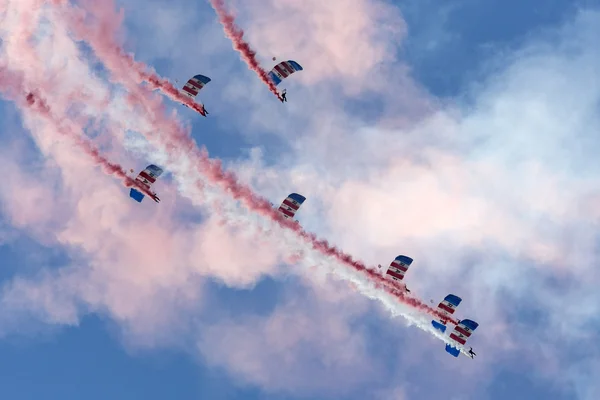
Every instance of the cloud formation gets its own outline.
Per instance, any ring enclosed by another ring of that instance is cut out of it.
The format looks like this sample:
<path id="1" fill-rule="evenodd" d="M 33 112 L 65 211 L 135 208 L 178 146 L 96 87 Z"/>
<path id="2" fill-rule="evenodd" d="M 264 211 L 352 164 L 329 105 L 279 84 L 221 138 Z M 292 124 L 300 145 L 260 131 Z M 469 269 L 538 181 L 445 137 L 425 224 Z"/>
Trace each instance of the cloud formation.
<path id="1" fill-rule="evenodd" d="M 598 282 L 596 246 L 598 185 L 595 181 L 599 90 L 594 73 L 600 63 L 594 41 L 600 16 L 584 11 L 570 25 L 555 33 L 558 45 L 543 39 L 489 65 L 497 70 L 450 105 L 441 104 L 411 80 L 406 68 L 391 57 L 394 38 L 401 39 L 404 29 L 398 12 L 384 3 L 358 2 L 341 14 L 320 3 L 286 1 L 244 9 L 250 41 L 263 51 L 296 54 L 310 65 L 293 83 L 295 107 L 285 108 L 287 123 L 273 127 L 285 145 L 279 156 L 255 152 L 253 158 L 230 163 L 256 189 L 274 199 L 293 189 L 309 196 L 300 218 L 309 231 L 317 231 L 372 264 L 384 264 L 401 252 L 416 258 L 407 280 L 415 291 L 436 301 L 451 291 L 464 297 L 458 314 L 474 318 L 482 324 L 476 339 L 482 355 L 466 367 L 455 389 L 486 393 L 485 382 L 468 389 L 468 379 L 489 377 L 490 370 L 520 357 L 549 380 L 556 378 L 564 364 L 572 365 L 566 385 L 576 384 L 582 399 L 598 390 L 585 374 L 593 374 L 591 357 L 575 363 L 568 355 L 576 343 L 592 344 L 598 298 L 593 289 Z M 226 226 L 174 195 L 153 209 L 148 203 L 136 208 L 88 159 L 60 140 L 50 126 L 24 111 L 23 118 L 43 157 L 44 176 L 19 161 L 19 155 L 8 154 L 2 161 L 11 172 L 2 195 L 3 213 L 16 226 L 27 231 L 41 231 L 49 242 L 72 249 L 73 264 L 44 272 L 35 279 L 16 277 L 3 290 L 4 319 L 17 310 L 34 310 L 47 323 L 76 324 L 85 312 L 110 314 L 140 346 L 175 344 L 182 335 L 196 338 L 198 354 L 246 382 L 277 391 L 301 392 L 304 382 L 314 382 L 304 393 L 327 391 L 333 396 L 371 385 L 385 386 L 368 372 L 370 366 L 399 385 L 381 391 L 410 397 L 411 372 L 455 367 L 457 361 L 446 357 L 441 343 L 404 329 L 395 329 L 398 340 L 410 341 L 413 352 L 402 355 L 403 366 L 394 363 L 386 376 L 383 355 L 370 356 L 381 343 L 378 336 L 358 330 L 353 323 L 374 307 L 342 288 L 340 298 L 299 304 L 291 299 L 266 316 L 249 315 L 239 320 L 221 320 L 200 328 L 189 322 L 189 315 L 207 316 L 218 301 L 205 294 L 206 276 L 233 287 L 249 288 L 266 275 L 276 276 L 285 245 L 259 240 L 240 227 L 250 219 L 259 225 L 261 220 L 227 204 L 219 204 L 227 214 L 244 216 L 236 226 Z M 135 110 L 127 97 L 106 100 L 111 89 L 78 54 L 63 28 L 54 25 L 56 32 L 38 43 L 38 62 L 47 65 L 49 103 L 67 113 L 69 94 L 84 90 L 89 100 L 77 117 L 93 116 L 102 106 L 109 117 L 96 137 L 113 159 L 123 162 L 130 157 L 120 148 L 121 130 L 141 121 L 142 129 L 152 129 L 143 110 Z M 359 104 L 333 101 L 343 94 L 359 94 L 387 103 L 373 117 Z M 284 44 L 270 29 L 294 27 L 307 20 L 314 29 L 295 29 L 294 42 Z M 241 124 L 255 112 L 262 118 L 267 106 L 249 101 L 247 111 L 236 114 Z M 332 292 L 314 269 L 315 280 L 302 283 L 315 291 Z M 161 190 L 170 194 L 187 183 L 174 175 L 174 182 L 163 182 Z M 3 58 L 12 62 L 23 56 L 6 41 Z M 39 70 L 28 68 L 23 71 L 29 81 L 41 84 Z M 363 304 L 357 312 L 338 313 L 346 302 Z M 2 26 L 30 26 L 24 5 L 17 23 Z M 324 370 L 336 378 L 337 387 L 321 378 Z M 244 336 L 234 351 L 226 338 Z M 390 330 L 386 317 L 377 314 L 375 322 Z M 449 372 L 432 383 L 450 385 Z M 380 26 L 368 24 L 367 17 L 384 19 Z M 312 116 L 305 111 L 312 101 L 318 108 Z M 193 216 L 194 224 L 182 222 L 182 215 Z M 427 357 L 442 366 L 416 360 Z M 394 22 L 396 35 L 386 35 Z M 60 54 L 73 55 L 66 64 Z M 158 99 L 145 103 L 158 108 Z M 266 26 L 267 15 L 277 21 Z M 262 126 L 249 124 L 249 132 Z M 176 173 L 190 167 L 182 163 Z"/>

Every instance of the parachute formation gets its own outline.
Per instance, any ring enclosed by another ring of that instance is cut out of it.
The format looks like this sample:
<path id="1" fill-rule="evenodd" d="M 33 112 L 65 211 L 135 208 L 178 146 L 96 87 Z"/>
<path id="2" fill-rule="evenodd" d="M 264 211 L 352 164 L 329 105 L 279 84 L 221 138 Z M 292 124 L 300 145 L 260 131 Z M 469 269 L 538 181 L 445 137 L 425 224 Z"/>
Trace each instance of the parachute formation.
<path id="1" fill-rule="evenodd" d="M 297 62 L 293 60 L 288 60 L 277 63 L 267 75 L 276 87 L 285 79 L 297 71 L 302 71 L 303 67 Z M 211 77 L 199 74 L 190 78 L 181 89 L 181 92 L 193 99 L 195 99 L 202 88 L 210 82 L 211 82 Z M 285 88 L 282 93 L 278 94 L 280 101 L 287 102 L 286 93 Z M 200 114 L 206 117 L 207 113 L 205 106 L 201 103 L 199 104 L 201 108 Z M 277 57 L 273 57 L 272 60 L 275 61 Z M 186 103 L 184 106 L 189 107 Z"/>
<path id="2" fill-rule="evenodd" d="M 436 311 L 439 316 L 431 321 L 432 326 L 443 335 L 446 344 L 445 351 L 456 358 L 461 352 L 472 359 L 476 355 L 472 348 L 466 350 L 464 346 L 469 338 L 480 324 L 470 319 L 458 320 L 452 318 L 462 299 L 454 294 L 448 294 L 438 305 Z M 405 276 L 413 262 L 413 258 L 403 255 L 398 255 L 382 273 L 386 279 L 390 280 L 394 286 L 407 293 L 411 293 L 404 281 Z M 280 206 L 276 208 L 283 218 L 299 223 L 295 216 L 307 198 L 297 193 L 290 193 L 282 202 Z M 151 186 L 163 172 L 163 169 L 151 164 L 138 174 L 135 180 L 154 201 L 160 202 L 158 196 L 151 190 Z M 276 87 L 284 80 L 297 71 L 302 71 L 303 67 L 295 61 L 289 60 L 277 63 L 267 75 Z M 195 75 L 187 81 L 181 90 L 188 96 L 195 99 L 202 88 L 212 80 L 208 77 L 203 75 Z M 131 187 L 129 196 L 140 203 L 146 195 Z M 455 326 L 449 335 L 446 336 L 447 324 L 452 322 Z M 282 102 L 287 101 L 285 88 L 279 98 Z M 201 103 L 203 117 L 209 114 Z M 378 269 L 383 269 L 380 264 Z M 271 58 L 275 61 L 276 57 Z"/>
<path id="3" fill-rule="evenodd" d="M 276 87 L 285 79 L 297 71 L 302 71 L 303 67 L 297 62 L 293 60 L 287 60 L 276 64 L 268 74 L 268 77 Z M 198 74 L 189 79 L 182 88 L 181 92 L 195 100 L 201 89 L 211 81 L 209 77 L 204 75 Z M 201 109 L 200 114 L 206 117 L 208 113 L 204 105 L 200 102 Z M 280 101 L 285 102 L 287 101 L 285 88 L 284 90 L 279 96 Z M 273 61 L 275 61 L 277 57 L 272 57 Z M 189 107 L 185 104 L 186 107 Z"/>
<path id="4" fill-rule="evenodd" d="M 446 343 L 446 352 L 457 358 L 461 352 L 473 359 L 476 354 L 471 350 L 465 350 L 464 345 L 474 330 L 478 327 L 478 323 L 471 320 L 466 319 L 462 321 L 459 321 L 450 335 L 445 337 L 450 343 Z M 452 317 L 457 308 L 463 300 L 454 294 L 448 294 L 437 306 L 439 317 L 431 321 L 433 327 L 442 333 L 446 332 L 448 322 L 452 322 L 456 323 Z M 396 284 L 400 289 L 404 289 L 407 293 L 411 293 L 403 281 L 406 273 L 413 262 L 413 258 L 403 255 L 399 255 L 393 260 L 385 271 L 384 276 Z M 378 265 L 380 270 L 382 265 Z"/>
<path id="5" fill-rule="evenodd" d="M 469 319 L 458 321 L 458 323 L 448 337 L 450 343 L 446 344 L 445 351 L 457 358 L 461 352 L 473 359 L 476 354 L 473 351 L 471 347 L 468 351 L 464 349 L 467 340 L 471 335 L 474 330 L 478 327 L 479 324 Z M 461 298 L 452 294 L 448 294 L 438 305 L 438 311 L 445 317 L 432 320 L 433 327 L 443 333 L 445 333 L 447 328 L 446 323 L 452 320 L 452 316 L 461 302 L 463 302 Z"/>
<path id="6" fill-rule="evenodd" d="M 463 346 L 465 346 L 467 340 L 471 335 L 475 331 L 479 325 L 478 323 L 469 319 L 461 320 L 458 326 L 457 324 L 449 337 L 452 344 L 446 344 L 445 350 L 454 357 L 458 357 L 460 353 L 462 353 L 472 358 L 473 359 L 476 354 L 473 351 L 471 347 L 470 350 L 466 351 Z"/>

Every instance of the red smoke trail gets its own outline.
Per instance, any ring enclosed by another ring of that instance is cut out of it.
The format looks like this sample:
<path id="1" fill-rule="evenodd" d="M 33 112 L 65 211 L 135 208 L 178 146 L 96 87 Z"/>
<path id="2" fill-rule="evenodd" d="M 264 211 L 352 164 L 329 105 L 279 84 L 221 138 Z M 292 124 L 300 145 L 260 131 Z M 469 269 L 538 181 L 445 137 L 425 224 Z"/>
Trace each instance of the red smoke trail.
<path id="1" fill-rule="evenodd" d="M 54 125 L 58 133 L 67 136 L 88 155 L 90 156 L 95 163 L 101 166 L 105 173 L 116 176 L 122 180 L 123 184 L 127 187 L 135 186 L 147 195 L 152 196 L 145 187 L 127 175 L 126 170 L 121 166 L 111 162 L 100 154 L 99 150 L 88 141 L 83 138 L 81 132 L 77 132 L 61 123 L 59 118 L 55 117 L 50 107 L 45 100 L 36 93 L 26 91 L 20 77 L 16 74 L 12 73 L 0 68 L 0 91 L 4 93 L 7 98 L 33 111 Z"/>
<path id="2" fill-rule="evenodd" d="M 60 126 L 60 124 L 54 116 L 46 101 L 38 95 L 30 92 L 26 96 L 26 102 L 31 110 L 35 111 L 39 115 L 51 122 L 57 127 L 57 132 L 63 135 L 68 136 L 88 155 L 93 159 L 95 163 L 101 166 L 105 173 L 116 176 L 122 180 L 124 186 L 129 187 L 134 186 L 150 197 L 154 195 L 138 182 L 127 175 L 126 170 L 118 164 L 111 162 L 100 154 L 99 150 L 88 141 L 81 136 L 83 132 L 76 132 L 73 130 Z"/>
<path id="3" fill-rule="evenodd" d="M 282 100 L 274 83 L 268 76 L 266 71 L 261 67 L 256 59 L 256 53 L 247 42 L 243 40 L 244 31 L 236 25 L 234 16 L 227 11 L 224 0 L 210 0 L 211 5 L 216 12 L 223 27 L 225 34 L 233 42 L 233 48 L 241 54 L 243 60 L 247 63 L 248 67 L 256 73 L 263 82 L 268 86 L 270 91 L 277 96 L 280 101 Z"/>
<path id="4" fill-rule="evenodd" d="M 159 89 L 171 99 L 186 105 L 202 115 L 206 116 L 201 103 L 184 94 L 168 80 L 159 76 L 153 70 L 142 63 L 136 61 L 131 53 L 127 53 L 116 44 L 109 42 L 98 42 L 99 46 L 107 45 L 111 48 L 99 49 L 94 50 L 102 52 L 102 51 L 119 52 L 119 57 L 112 60 L 117 64 L 113 65 L 107 65 L 110 69 L 114 68 L 131 69 L 137 77 L 137 83 L 148 82 L 152 89 Z M 64 9 L 69 15 L 65 17 L 70 20 L 72 28 L 76 28 L 71 32 L 77 35 L 76 40 L 84 40 L 87 25 L 94 22 L 85 18 L 95 14 L 93 12 L 86 15 L 85 11 L 74 7 L 70 9 Z M 113 35 L 119 28 L 122 22 L 123 16 L 122 12 L 117 15 L 113 15 L 113 19 L 103 19 L 97 29 L 103 30 L 106 35 Z M 86 3 L 88 9 L 97 10 L 102 13 L 107 7 L 114 8 L 114 4 L 112 0 L 96 0 L 88 1 L 82 0 L 81 3 Z M 69 7 L 69 0 L 46 0 L 57 6 Z M 128 78 L 132 79 L 135 77 L 131 76 Z"/>
<path id="5" fill-rule="evenodd" d="M 362 262 L 354 260 L 351 256 L 332 246 L 325 240 L 319 240 L 314 234 L 306 232 L 298 225 L 286 220 L 271 206 L 270 202 L 254 193 L 251 188 L 240 183 L 234 173 L 223 169 L 221 161 L 209 158 L 206 148 L 199 149 L 188 133 L 174 120 L 166 114 L 166 110 L 162 104 L 144 95 L 132 77 L 132 73 L 141 79 L 153 82 L 160 88 L 167 81 L 153 73 L 145 72 L 149 69 L 142 63 L 135 61 L 132 55 L 125 53 L 114 40 L 114 35 L 118 30 L 121 17 L 112 15 L 111 0 L 89 2 L 93 16 L 100 20 L 96 24 L 86 18 L 85 12 L 79 12 L 78 18 L 69 18 L 70 10 L 61 13 L 81 40 L 87 41 L 98 56 L 112 73 L 112 79 L 124 85 L 131 93 L 130 100 L 142 104 L 153 124 L 159 134 L 148 139 L 158 139 L 160 144 L 168 148 L 171 158 L 176 159 L 183 155 L 193 161 L 196 171 L 212 183 L 221 187 L 234 198 L 242 202 L 250 209 L 277 222 L 281 225 L 296 232 L 302 238 L 323 255 L 331 257 L 365 275 L 375 284 L 407 305 L 435 316 L 442 317 L 440 312 L 415 298 L 407 297 L 404 291 L 397 288 L 377 272 L 366 267 Z"/>
<path id="6" fill-rule="evenodd" d="M 325 240 L 319 240 L 315 234 L 304 231 L 300 225 L 285 219 L 271 205 L 269 201 L 257 195 L 248 187 L 240 183 L 234 173 L 222 170 L 220 160 L 211 160 L 204 148 L 198 161 L 201 172 L 212 182 L 226 189 L 236 199 L 241 201 L 251 209 L 265 216 L 294 231 L 316 250 L 325 255 L 335 258 L 340 262 L 351 267 L 356 271 L 367 275 L 372 282 L 376 283 L 376 286 L 384 290 L 404 303 L 429 314 L 447 319 L 442 313 L 415 298 L 406 296 L 404 291 L 397 288 L 388 280 L 374 270 L 366 267 L 364 263 L 356 260 L 336 247 L 331 245 Z M 458 324 L 453 318 L 450 322 Z"/>
<path id="7" fill-rule="evenodd" d="M 153 89 L 159 89 L 171 99 L 185 104 L 205 116 L 202 106 L 183 93 L 167 80 L 154 73 L 149 67 L 135 60 L 132 54 L 126 52 L 112 41 L 95 43 L 95 50 L 112 51 L 120 52 L 120 58 L 109 60 L 117 64 L 111 66 L 117 69 L 119 65 L 133 69 L 139 79 L 148 82 Z M 243 31 L 235 25 L 233 16 L 227 13 L 223 0 L 211 0 L 211 4 L 216 11 L 227 35 L 233 41 L 234 49 L 241 53 L 243 59 L 248 65 L 250 69 L 256 72 L 259 77 L 269 88 L 272 93 L 282 100 L 275 85 L 268 76 L 266 71 L 261 67 L 255 57 L 256 53 L 251 49 L 249 44 L 243 41 Z M 71 14 L 72 27 L 80 40 L 84 40 L 91 21 L 87 19 L 84 10 Z M 115 15 L 110 19 L 101 19 L 99 28 L 106 34 L 113 36 L 120 26 L 123 18 L 123 12 L 119 15 Z M 89 14 L 98 17 L 106 13 L 107 7 L 114 8 L 111 0 L 96 1 L 86 1 L 86 9 L 93 11 Z M 50 0 L 56 5 L 68 6 L 68 0 Z"/>

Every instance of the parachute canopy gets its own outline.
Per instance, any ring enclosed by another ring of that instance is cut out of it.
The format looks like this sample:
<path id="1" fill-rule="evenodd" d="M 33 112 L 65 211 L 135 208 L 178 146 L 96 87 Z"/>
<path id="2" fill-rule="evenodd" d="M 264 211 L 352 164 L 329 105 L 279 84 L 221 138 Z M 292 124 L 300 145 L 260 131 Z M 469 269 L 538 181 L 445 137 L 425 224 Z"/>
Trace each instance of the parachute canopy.
<path id="1" fill-rule="evenodd" d="M 300 207 L 306 199 L 305 197 L 299 194 L 295 193 L 291 193 L 282 203 L 278 210 L 286 219 L 293 219 Z"/>
<path id="2" fill-rule="evenodd" d="M 450 294 L 445 297 L 443 301 L 439 303 L 437 308 L 439 312 L 448 317 L 454 314 L 456 309 L 463 299 L 453 294 Z M 447 319 L 439 318 L 432 321 L 432 325 L 437 329 L 443 333 L 446 331 L 446 327 Z"/>
<path id="3" fill-rule="evenodd" d="M 138 174 L 135 180 L 139 185 L 145 188 L 148 192 L 152 193 L 151 188 L 152 185 L 158 178 L 163 172 L 163 169 L 155 165 L 151 164 Z M 136 201 L 141 203 L 145 195 L 141 192 L 134 188 L 130 188 L 130 197 Z M 154 200 L 158 202 L 159 201 L 158 197 L 154 193 Z"/>
<path id="4" fill-rule="evenodd" d="M 450 335 L 450 340 L 462 346 L 465 345 L 467 340 L 471 335 L 477 328 L 479 324 L 477 322 L 467 319 L 460 322 L 454 329 Z M 461 350 L 459 348 L 455 347 L 450 344 L 446 344 L 446 352 L 447 352 L 457 358 Z"/>
<path id="5" fill-rule="evenodd" d="M 395 281 L 402 281 L 406 272 L 409 268 L 413 261 L 413 259 L 409 257 L 403 255 L 399 255 L 392 261 L 386 272 L 386 277 Z"/>
<path id="6" fill-rule="evenodd" d="M 195 98 L 199 92 L 205 85 L 211 81 L 210 78 L 203 75 L 195 75 L 194 77 L 190 78 L 184 86 L 182 90 L 186 94 L 190 97 Z"/>
<path id="7" fill-rule="evenodd" d="M 290 75 L 297 71 L 303 70 L 302 66 L 297 63 L 298 62 L 291 60 L 283 61 L 276 65 L 274 67 L 268 74 L 269 78 L 274 82 L 275 86 L 279 85 L 283 79 L 287 78 Z"/>

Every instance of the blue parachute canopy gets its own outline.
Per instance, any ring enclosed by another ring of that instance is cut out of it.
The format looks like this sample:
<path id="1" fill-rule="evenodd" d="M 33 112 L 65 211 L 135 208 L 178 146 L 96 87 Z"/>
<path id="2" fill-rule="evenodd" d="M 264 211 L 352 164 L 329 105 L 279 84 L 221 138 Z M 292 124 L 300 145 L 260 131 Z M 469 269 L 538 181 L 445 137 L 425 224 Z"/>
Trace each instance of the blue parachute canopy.
<path id="1" fill-rule="evenodd" d="M 152 173 L 155 178 L 157 178 L 163 173 L 163 169 L 153 164 L 151 164 L 146 167 L 145 171 L 148 171 Z"/>
<path id="2" fill-rule="evenodd" d="M 295 61 L 291 60 L 283 61 L 276 65 L 274 67 L 268 74 L 269 78 L 273 81 L 276 86 L 280 84 L 282 80 L 286 78 L 292 74 L 297 71 L 301 71 L 303 70 L 302 66 Z"/>
<path id="3" fill-rule="evenodd" d="M 140 204 L 145 196 L 144 194 L 140 192 L 135 189 L 131 188 L 130 191 L 130 197 L 138 202 L 140 202 Z"/>
<path id="4" fill-rule="evenodd" d="M 396 257 L 395 260 L 401 262 L 401 263 L 409 266 L 412 264 L 413 260 L 412 258 L 402 255 L 400 255 Z"/>
<path id="5" fill-rule="evenodd" d="M 456 295 L 450 294 L 443 299 L 456 307 L 461 303 L 462 299 Z"/>
<path id="6" fill-rule="evenodd" d="M 200 75 L 195 75 L 193 78 L 205 84 L 209 83 L 211 80 L 212 79 L 206 76 L 202 75 L 198 74 Z"/>
<path id="7" fill-rule="evenodd" d="M 448 353 L 455 357 L 458 357 L 460 353 L 460 350 L 457 348 L 447 343 L 445 348 Z"/>
<path id="8" fill-rule="evenodd" d="M 296 193 L 292 193 L 287 197 L 295 201 L 300 204 L 302 204 L 306 199 L 306 197 Z"/>
<path id="9" fill-rule="evenodd" d="M 478 323 L 469 319 L 465 319 L 460 321 L 460 323 L 472 331 L 476 330 L 479 325 Z"/>
<path id="10" fill-rule="evenodd" d="M 442 324 L 439 322 L 435 320 L 432 320 L 431 322 L 433 327 L 438 330 L 442 332 L 443 333 L 446 331 L 447 327 L 446 325 Z"/>

